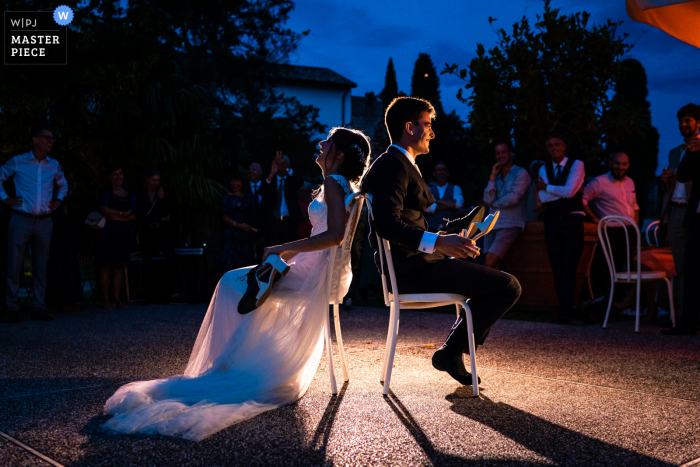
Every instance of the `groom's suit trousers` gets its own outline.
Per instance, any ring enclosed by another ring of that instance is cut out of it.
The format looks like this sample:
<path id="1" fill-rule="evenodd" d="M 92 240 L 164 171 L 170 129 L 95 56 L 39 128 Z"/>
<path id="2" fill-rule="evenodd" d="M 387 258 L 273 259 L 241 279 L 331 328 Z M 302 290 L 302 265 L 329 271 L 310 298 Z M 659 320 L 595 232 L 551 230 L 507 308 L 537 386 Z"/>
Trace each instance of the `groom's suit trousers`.
<path id="1" fill-rule="evenodd" d="M 472 312 L 473 319 L 475 343 L 479 345 L 483 344 L 493 324 L 505 314 L 517 301 L 521 293 L 520 284 L 514 276 L 495 269 L 458 259 L 445 258 L 437 262 L 428 264 L 418 270 L 402 273 L 397 269 L 397 283 L 400 293 L 450 293 L 463 295 L 470 299 L 469 306 Z M 465 348 L 468 342 L 463 342 Z"/>

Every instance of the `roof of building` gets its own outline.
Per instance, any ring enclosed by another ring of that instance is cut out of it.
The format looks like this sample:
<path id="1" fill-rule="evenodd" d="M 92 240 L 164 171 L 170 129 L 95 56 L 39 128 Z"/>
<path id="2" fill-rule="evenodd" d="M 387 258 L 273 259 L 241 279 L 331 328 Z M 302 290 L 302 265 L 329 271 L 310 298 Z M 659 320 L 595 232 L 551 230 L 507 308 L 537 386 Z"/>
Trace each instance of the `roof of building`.
<path id="1" fill-rule="evenodd" d="M 320 83 L 354 88 L 358 85 L 337 73 L 327 68 L 314 67 L 284 64 L 280 65 L 281 69 L 280 75 L 284 81 L 296 81 Z"/>

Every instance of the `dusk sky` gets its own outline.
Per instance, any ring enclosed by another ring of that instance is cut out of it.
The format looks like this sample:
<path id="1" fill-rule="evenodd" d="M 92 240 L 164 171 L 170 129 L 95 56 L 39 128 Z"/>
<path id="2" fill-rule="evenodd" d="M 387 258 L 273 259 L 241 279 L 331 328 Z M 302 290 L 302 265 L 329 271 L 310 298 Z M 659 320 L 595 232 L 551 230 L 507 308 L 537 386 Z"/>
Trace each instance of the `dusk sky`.
<path id="1" fill-rule="evenodd" d="M 467 2 L 463 0 L 443 0 L 432 3 L 415 0 L 389 1 L 354 0 L 350 2 L 337 0 L 296 0 L 296 6 L 287 25 L 296 32 L 310 31 L 291 58 L 293 64 L 330 68 L 358 84 L 352 95 L 362 95 L 370 91 L 378 93 L 382 90 L 388 58 L 393 58 L 400 90 L 410 94 L 410 84 L 414 63 L 421 51 L 430 54 L 438 72 L 442 71 L 446 62 L 466 67 L 474 56 L 477 43 L 483 43 L 487 49 L 495 45 L 497 37 L 488 22 L 489 16 L 497 18 L 496 27 L 512 31 L 512 25 L 526 15 L 534 24 L 535 15 L 543 11 L 543 2 L 539 0 L 492 0 L 488 2 Z M 603 24 L 607 19 L 624 22 L 619 31 L 629 33 L 628 43 L 636 44 L 627 57 L 639 60 L 646 67 L 653 124 L 661 134 L 658 172 L 667 165 L 668 151 L 682 142 L 677 127 L 676 110 L 689 102 L 700 103 L 697 91 L 700 81 L 700 51 L 650 26 L 632 21 L 626 14 L 624 0 L 575 2 L 570 0 L 555 0 L 552 5 L 566 14 L 584 10 L 590 12 L 592 23 Z M 446 111 L 455 110 L 466 121 L 470 108 L 456 99 L 456 92 L 464 83 L 455 77 L 441 75 L 440 80 L 442 101 Z"/>

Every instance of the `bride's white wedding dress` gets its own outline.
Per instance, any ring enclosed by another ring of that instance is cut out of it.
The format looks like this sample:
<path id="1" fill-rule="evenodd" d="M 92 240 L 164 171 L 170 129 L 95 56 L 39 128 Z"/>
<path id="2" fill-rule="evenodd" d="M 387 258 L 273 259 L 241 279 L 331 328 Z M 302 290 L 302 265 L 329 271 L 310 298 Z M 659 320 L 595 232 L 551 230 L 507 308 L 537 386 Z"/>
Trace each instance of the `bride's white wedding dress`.
<path id="1" fill-rule="evenodd" d="M 305 393 L 318 367 L 324 345 L 323 332 L 325 313 L 329 312 L 328 266 L 330 249 L 297 254 L 290 262 L 290 271 L 276 283 L 270 296 L 262 306 L 247 315 L 238 314 L 237 306 L 247 286 L 246 274 L 250 267 L 227 272 L 219 282 L 200 330 L 184 374 L 158 380 L 133 382 L 123 386 L 106 402 L 105 412 L 116 415 L 103 425 L 104 430 L 125 434 L 162 434 L 199 441 L 226 427 L 264 412 L 296 401 Z M 327 230 L 327 208 L 322 191 L 308 207 L 314 236 Z M 333 274 L 332 285 L 340 284 L 342 297 L 348 290 L 351 279 L 349 249 L 342 248 L 344 255 Z M 343 188 L 347 196 L 353 192 L 344 177 L 331 175 Z"/>

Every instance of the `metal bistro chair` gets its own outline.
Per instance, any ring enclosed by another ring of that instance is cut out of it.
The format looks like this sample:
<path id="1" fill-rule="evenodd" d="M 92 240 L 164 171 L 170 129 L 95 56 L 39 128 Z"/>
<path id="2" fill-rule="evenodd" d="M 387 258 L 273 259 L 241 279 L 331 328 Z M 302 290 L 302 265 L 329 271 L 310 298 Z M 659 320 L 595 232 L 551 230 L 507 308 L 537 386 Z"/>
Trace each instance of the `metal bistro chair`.
<path id="1" fill-rule="evenodd" d="M 389 291 L 388 284 L 391 284 L 391 291 L 398 291 L 397 282 L 389 242 L 377 235 L 377 242 L 380 255 L 382 284 L 385 303 L 390 309 L 390 319 L 382 372 L 379 380 L 384 383 L 383 394 L 388 395 L 398 333 L 400 313 L 401 309 L 424 309 L 450 305 L 455 305 L 459 316 L 459 307 L 463 307 L 466 313 L 468 330 L 468 341 L 474 397 L 479 395 L 472 316 L 467 297 L 461 295 L 444 293 L 412 294 L 397 294 Z M 374 220 L 371 204 L 371 195 L 367 195 L 367 203 L 370 219 Z M 385 265 L 389 275 L 388 281 L 385 274 Z"/>
<path id="2" fill-rule="evenodd" d="M 659 247 L 658 234 L 658 230 L 660 226 L 660 221 L 657 220 L 649 224 L 646 231 L 646 236 L 647 244 L 651 246 L 652 245 L 658 248 Z M 650 234 L 653 235 L 654 242 L 652 244 Z"/>
<path id="3" fill-rule="evenodd" d="M 362 207 L 367 195 L 360 193 L 354 193 L 349 195 L 345 198 L 346 212 L 349 211 L 349 216 L 346 224 L 344 237 L 340 246 L 331 249 L 329 261 L 329 268 L 328 272 L 329 278 L 328 282 L 329 292 L 332 292 L 333 280 L 333 272 L 338 263 L 342 262 L 344 255 L 344 251 L 351 249 L 356 228 L 362 211 Z M 336 293 L 330 297 L 330 304 L 333 308 L 336 337 L 341 365 L 345 382 L 349 380 L 339 318 L 339 309 L 343 297 L 340 296 L 340 272 L 337 281 Z M 332 394 L 337 394 L 338 392 L 333 363 L 333 357 L 330 326 L 330 320 L 329 313 L 326 313 L 324 327 L 326 351 L 328 355 L 329 374 Z"/>
<path id="4" fill-rule="evenodd" d="M 632 219 L 622 216 L 606 216 L 599 221 L 598 228 L 598 234 L 601 246 L 609 268 L 611 279 L 611 285 L 610 298 L 603 325 L 603 329 L 607 327 L 610 311 L 612 305 L 615 283 L 629 283 L 636 282 L 636 309 L 635 332 L 639 332 L 640 312 L 640 304 L 641 282 L 647 282 L 661 279 L 666 280 L 670 302 L 670 310 L 672 321 L 675 327 L 676 322 L 673 301 L 672 285 L 663 271 L 641 271 L 641 261 L 637 260 L 637 268 L 636 272 L 631 272 L 630 244 L 629 237 L 626 225 L 630 225 L 634 227 L 636 234 L 636 242 L 638 255 L 641 254 L 641 236 L 639 228 Z M 627 272 L 618 272 L 615 267 L 612 250 L 607 229 L 610 224 L 614 225 L 617 224 L 625 231 L 626 243 Z"/>

